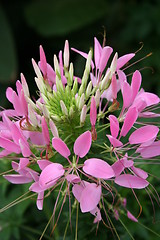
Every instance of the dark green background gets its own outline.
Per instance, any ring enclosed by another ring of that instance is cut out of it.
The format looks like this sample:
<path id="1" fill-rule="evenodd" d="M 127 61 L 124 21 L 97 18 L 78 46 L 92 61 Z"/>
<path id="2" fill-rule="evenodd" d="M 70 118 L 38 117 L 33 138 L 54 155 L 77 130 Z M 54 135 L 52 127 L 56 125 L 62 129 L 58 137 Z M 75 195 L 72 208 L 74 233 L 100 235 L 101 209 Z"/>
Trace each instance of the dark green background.
<path id="1" fill-rule="evenodd" d="M 42 44 L 46 53 L 48 62 L 52 65 L 54 53 L 58 54 L 59 50 L 63 49 L 65 39 L 69 40 L 71 46 L 87 52 L 93 45 L 93 37 L 96 36 L 102 44 L 104 30 L 105 28 L 107 40 L 106 44 L 111 46 L 118 52 L 120 56 L 124 54 L 137 51 L 140 47 L 140 42 L 143 42 L 144 46 L 142 50 L 138 52 L 133 61 L 136 61 L 153 51 L 152 56 L 128 69 L 127 73 L 131 73 L 136 69 L 146 68 L 142 70 L 143 80 L 143 86 L 147 91 L 151 91 L 158 94 L 160 90 L 160 1 L 137 1 L 131 0 L 127 1 L 91 0 L 21 0 L 16 0 L 12 1 L 2 0 L 0 4 L 0 74 L 1 104 L 4 107 L 9 107 L 8 102 L 5 98 L 5 91 L 8 85 L 14 87 L 15 82 L 19 77 L 22 71 L 26 77 L 33 97 L 35 94 L 34 72 L 31 63 L 32 56 L 37 62 L 39 59 L 39 45 Z M 25 239 L 38 239 L 52 211 L 53 199 L 48 200 L 49 207 L 45 208 L 44 212 L 40 212 L 36 209 L 35 204 L 31 205 L 29 200 L 9 210 L 4 213 L 0 214 L 0 239 L 4 240 Z M 156 224 L 153 224 L 153 213 L 152 206 L 148 198 L 142 195 L 142 205 L 145 205 L 142 220 L 144 224 L 159 233 L 160 212 L 156 204 Z M 12 187 L 1 178 L 0 199 L 0 207 L 4 206 L 5 203 L 9 202 L 24 191 L 24 187 Z M 96 238 L 95 231 L 89 233 L 92 227 L 92 218 L 88 215 L 84 215 L 79 227 L 79 239 L 92 239 Z M 143 227 L 128 220 L 124 220 L 132 233 L 136 239 L 160 239 L 152 234 Z M 84 59 L 71 52 L 71 61 L 74 62 L 77 74 L 81 76 L 84 63 Z M 111 232 L 100 224 L 99 239 L 113 239 Z M 125 240 L 130 238 L 120 223 L 115 222 L 121 238 Z M 61 239 L 61 227 L 55 231 L 55 239 Z M 152 171 L 159 176 L 159 170 L 157 166 Z M 155 182 L 155 186 L 159 189 L 159 183 Z M 74 233 L 68 239 L 74 239 Z M 130 202 L 131 207 L 134 204 Z M 61 224 L 64 224 L 61 218 Z M 51 239 L 46 237 L 43 239 Z M 47 207 L 47 200 L 45 205 Z M 5 170 L 7 163 L 4 167 Z"/>

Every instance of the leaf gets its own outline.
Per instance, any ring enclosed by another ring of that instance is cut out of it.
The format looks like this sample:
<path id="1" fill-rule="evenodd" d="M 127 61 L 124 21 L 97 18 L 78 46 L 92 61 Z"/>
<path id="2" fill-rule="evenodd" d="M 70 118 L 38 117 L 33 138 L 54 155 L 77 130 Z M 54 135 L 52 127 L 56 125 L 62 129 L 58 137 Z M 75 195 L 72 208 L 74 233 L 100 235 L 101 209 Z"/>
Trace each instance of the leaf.
<path id="1" fill-rule="evenodd" d="M 30 26 L 34 28 L 37 32 L 45 36 L 64 35 L 76 30 L 77 30 L 90 24 L 106 15 L 107 8 L 107 4 L 105 0 L 87 0 L 89 1 L 83 0 L 58 0 L 60 1 L 47 0 L 45 1 L 42 0 L 38 1 L 32 1 L 26 8 L 25 14 L 26 20 Z"/>
<path id="2" fill-rule="evenodd" d="M 10 26 L 3 10 L 1 6 L 0 7 L 0 50 L 0 82 L 3 83 L 7 84 L 12 81 L 15 80 L 17 71 L 17 59 L 15 50 L 14 41 L 10 27 Z"/>

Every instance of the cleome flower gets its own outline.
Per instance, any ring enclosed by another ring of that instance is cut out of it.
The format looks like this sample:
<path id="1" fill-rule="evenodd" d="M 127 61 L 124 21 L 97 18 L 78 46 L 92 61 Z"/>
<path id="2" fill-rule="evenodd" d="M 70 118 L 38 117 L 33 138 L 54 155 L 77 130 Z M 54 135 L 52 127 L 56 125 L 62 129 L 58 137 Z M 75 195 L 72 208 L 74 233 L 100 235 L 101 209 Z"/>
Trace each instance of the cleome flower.
<path id="1" fill-rule="evenodd" d="M 85 58 L 86 62 L 82 76 L 75 76 L 74 64 L 70 60 L 70 50 L 69 43 L 66 39 L 64 50 L 59 52 L 58 56 L 54 55 L 53 66 L 48 63 L 43 47 L 39 48 L 40 58 L 37 62 L 32 58 L 32 64 L 36 75 L 35 80 L 38 90 L 38 96 L 31 97 L 25 76 L 21 73 L 21 81 L 16 81 L 16 92 L 9 86 L 6 91 L 6 98 L 13 104 L 13 109 L 5 109 L 0 112 L 0 145 L 1 149 L 0 158 L 6 161 L 11 158 L 11 170 L 1 174 L 7 180 L 13 184 L 29 184 L 29 197 L 36 196 L 37 209 L 41 210 L 45 209 L 44 199 L 48 197 L 52 198 L 57 197 L 54 203 L 52 217 L 54 225 L 54 230 L 60 217 L 63 208 L 68 198 L 69 204 L 69 221 L 71 222 L 75 207 L 77 207 L 76 224 L 76 230 L 78 225 L 78 211 L 80 207 L 81 214 L 90 214 L 94 216 L 93 223 L 108 225 L 117 234 L 111 218 L 121 221 L 121 215 L 127 216 L 130 220 L 137 222 L 140 215 L 132 214 L 126 206 L 131 198 L 132 193 L 142 212 L 142 207 L 139 200 L 141 191 L 148 196 L 153 206 L 152 196 L 159 204 L 159 196 L 152 184 L 152 179 L 150 175 L 151 168 L 147 168 L 146 163 L 156 163 L 156 159 L 160 154 L 159 125 L 159 97 L 155 94 L 147 92 L 141 87 L 142 75 L 138 69 L 133 73 L 131 79 L 125 73 L 125 65 L 135 57 L 135 53 L 126 54 L 120 57 L 110 46 L 101 45 L 98 40 L 94 37 L 94 54 L 91 50 L 87 53 L 71 48 L 75 52 Z M 55 214 L 59 209 L 59 215 Z M 54 223 L 55 216 L 58 217 Z"/>

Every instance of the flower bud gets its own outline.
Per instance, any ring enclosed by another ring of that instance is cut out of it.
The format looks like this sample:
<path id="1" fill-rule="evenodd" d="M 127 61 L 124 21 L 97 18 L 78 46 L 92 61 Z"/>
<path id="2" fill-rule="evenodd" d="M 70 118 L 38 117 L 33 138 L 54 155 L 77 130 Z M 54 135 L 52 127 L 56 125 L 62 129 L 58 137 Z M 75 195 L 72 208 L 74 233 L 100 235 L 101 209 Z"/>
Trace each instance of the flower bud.
<path id="1" fill-rule="evenodd" d="M 98 88 L 95 95 L 96 106 L 98 106 L 100 101 L 100 98 L 101 94 L 100 96 L 100 90 Z"/>
<path id="2" fill-rule="evenodd" d="M 64 60 L 64 67 L 67 68 L 68 68 L 69 64 L 69 44 L 68 40 L 65 41 L 64 52 L 63 56 Z"/>
<path id="3" fill-rule="evenodd" d="M 68 111 L 64 102 L 62 101 L 64 100 L 60 100 L 60 104 L 62 111 L 65 115 L 68 115 Z"/>
<path id="4" fill-rule="evenodd" d="M 81 112 L 80 119 L 80 124 L 84 124 L 86 117 L 87 111 L 87 107 L 88 106 L 84 105 Z"/>
<path id="5" fill-rule="evenodd" d="M 59 137 L 58 131 L 56 126 L 52 120 L 50 119 L 49 121 L 49 125 L 52 133 L 54 137 Z"/>
<path id="6" fill-rule="evenodd" d="M 117 67 L 117 65 L 118 53 L 116 52 L 111 63 L 110 69 L 111 73 L 112 76 L 115 72 Z"/>
<path id="7" fill-rule="evenodd" d="M 21 72 L 21 78 L 22 86 L 24 93 L 25 96 L 30 97 L 29 90 L 26 80 L 23 74 Z"/>
<path id="8" fill-rule="evenodd" d="M 90 95 L 92 88 L 92 81 L 90 81 L 87 87 L 86 92 L 86 97 L 87 99 Z"/>
<path id="9" fill-rule="evenodd" d="M 83 93 L 80 98 L 79 105 L 79 109 L 81 110 L 84 105 L 85 97 L 84 93 Z"/>
<path id="10" fill-rule="evenodd" d="M 33 58 L 32 59 L 32 64 L 35 72 L 38 78 L 43 79 L 43 77 L 39 68 L 37 64 Z"/>
<path id="11" fill-rule="evenodd" d="M 38 125 L 37 119 L 35 113 L 32 108 L 30 104 L 28 104 L 28 114 L 30 121 L 31 122 L 33 126 L 37 127 Z"/>

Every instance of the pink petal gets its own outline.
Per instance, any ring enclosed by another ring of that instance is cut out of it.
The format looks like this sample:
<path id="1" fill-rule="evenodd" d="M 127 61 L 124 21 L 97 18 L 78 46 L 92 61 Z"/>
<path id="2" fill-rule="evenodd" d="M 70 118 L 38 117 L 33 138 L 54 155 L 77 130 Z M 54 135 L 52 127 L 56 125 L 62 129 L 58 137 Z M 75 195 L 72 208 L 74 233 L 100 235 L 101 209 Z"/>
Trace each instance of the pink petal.
<path id="1" fill-rule="evenodd" d="M 91 99 L 90 112 L 90 121 L 92 126 L 95 126 L 96 122 L 97 114 L 96 102 L 94 97 L 93 95 Z"/>
<path id="2" fill-rule="evenodd" d="M 37 203 L 36 201 L 37 207 L 40 211 L 41 210 L 43 209 L 43 204 L 44 196 L 44 192 L 40 192 L 39 194 L 38 192 Z"/>
<path id="3" fill-rule="evenodd" d="M 92 136 L 90 131 L 86 131 L 77 138 L 74 144 L 74 153 L 80 157 L 81 158 L 82 158 L 87 154 L 90 149 L 92 141 Z"/>
<path id="4" fill-rule="evenodd" d="M 144 143 L 153 139 L 156 138 L 157 135 L 159 131 L 159 128 L 153 125 L 147 125 L 149 126 L 145 126 L 140 128 L 136 130 L 130 135 L 129 140 L 130 144 L 137 144 Z"/>
<path id="5" fill-rule="evenodd" d="M 136 175 L 140 177 L 140 178 L 147 179 L 148 175 L 145 171 L 139 168 L 137 168 L 133 166 L 132 165 L 132 169 Z"/>
<path id="6" fill-rule="evenodd" d="M 25 157 L 29 157 L 32 153 L 30 150 L 28 142 L 23 140 L 24 139 L 20 139 L 19 141 L 19 145 L 21 149 L 22 155 Z"/>
<path id="7" fill-rule="evenodd" d="M 112 99 L 117 99 L 117 93 L 118 89 L 116 77 L 115 73 L 112 77 L 111 85 L 112 91 Z"/>
<path id="8" fill-rule="evenodd" d="M 13 94 L 14 90 L 10 87 L 8 87 L 6 91 L 6 96 L 8 100 L 12 103 L 13 101 Z"/>
<path id="9" fill-rule="evenodd" d="M 114 176 L 114 172 L 111 166 L 106 162 L 100 159 L 94 158 L 90 158 L 92 159 L 89 159 L 84 162 L 83 171 L 88 174 L 92 176 L 97 178 L 108 179 L 113 177 Z"/>
<path id="10" fill-rule="evenodd" d="M 98 69 L 100 58 L 102 52 L 102 48 L 99 42 L 95 36 L 94 41 L 94 59 L 96 67 L 96 69 Z"/>
<path id="11" fill-rule="evenodd" d="M 117 70 L 124 66 L 127 62 L 135 56 L 135 54 L 134 53 L 130 53 L 130 54 L 123 55 L 122 57 L 118 58 L 117 63 Z"/>
<path id="12" fill-rule="evenodd" d="M 14 184 L 23 184 L 28 183 L 33 181 L 33 179 L 31 178 L 26 177 L 21 175 L 15 174 L 12 174 L 8 175 L 4 175 L 3 177 L 9 181 L 10 182 Z"/>
<path id="13" fill-rule="evenodd" d="M 92 183 L 87 186 L 86 186 L 82 192 L 80 200 L 80 207 L 82 212 L 87 212 L 91 211 L 96 208 L 100 200 L 101 196 L 101 188 L 100 184 L 98 187 L 96 184 Z"/>
<path id="14" fill-rule="evenodd" d="M 112 147 L 120 147 L 124 144 L 122 142 L 115 138 L 110 135 L 106 135 L 108 138 L 111 144 L 112 145 L 114 146 Z"/>
<path id="15" fill-rule="evenodd" d="M 121 186 L 128 188 L 142 189 L 148 186 L 149 184 L 149 182 L 144 179 L 141 178 L 130 174 L 123 174 L 115 178 L 115 183 Z"/>
<path id="16" fill-rule="evenodd" d="M 41 159 L 43 160 L 38 160 L 37 162 L 39 166 L 40 169 L 43 170 L 49 165 L 53 163 L 52 162 L 48 160 L 45 160 Z"/>
<path id="17" fill-rule="evenodd" d="M 139 98 L 143 99 L 146 103 L 148 107 L 149 106 L 154 105 L 154 104 L 158 104 L 160 101 L 159 97 L 155 94 L 147 92 L 143 92 L 139 94 L 138 97 Z"/>
<path id="18" fill-rule="evenodd" d="M 50 83 L 55 84 L 56 82 L 56 74 L 51 66 L 47 63 L 47 77 L 50 84 L 52 84 Z M 51 83 L 50 82 L 51 80 Z"/>
<path id="19" fill-rule="evenodd" d="M 124 81 L 122 90 L 123 100 L 123 106 L 124 108 L 128 108 L 131 104 L 132 90 L 130 85 L 126 82 L 125 83 Z"/>
<path id="20" fill-rule="evenodd" d="M 136 96 L 137 95 L 140 88 L 142 79 L 141 74 L 138 70 L 136 70 L 133 75 L 131 84 L 132 94 L 132 102 L 133 102 Z"/>
<path id="21" fill-rule="evenodd" d="M 119 123 L 117 118 L 113 115 L 109 115 L 110 124 L 110 128 L 111 134 L 114 138 L 117 138 L 119 131 Z"/>
<path id="22" fill-rule="evenodd" d="M 65 158 L 68 158 L 69 154 L 70 156 L 70 151 L 65 143 L 59 138 L 53 138 L 52 141 L 52 145 L 55 150 Z"/>
<path id="23" fill-rule="evenodd" d="M 35 182 L 30 186 L 29 190 L 33 192 L 40 193 L 40 192 L 44 192 L 45 189 L 43 188 L 39 185 L 39 181 L 36 182 Z"/>
<path id="24" fill-rule="evenodd" d="M 112 168 L 114 172 L 116 177 L 120 175 L 125 168 L 125 167 L 122 161 L 119 160 L 115 162 L 112 166 Z"/>
<path id="25" fill-rule="evenodd" d="M 53 186 L 58 179 L 62 176 L 63 176 L 65 171 L 62 165 L 57 163 L 54 163 L 50 164 L 45 168 L 44 169 L 41 173 L 39 179 L 39 183 L 41 187 L 48 187 L 46 186 L 50 187 Z"/>
<path id="26" fill-rule="evenodd" d="M 80 184 L 75 184 L 72 189 L 72 192 L 74 196 L 78 201 L 79 203 L 80 201 L 81 196 L 82 194 L 83 189 L 84 191 L 84 186 L 82 184 L 78 185 Z"/>
<path id="27" fill-rule="evenodd" d="M 0 138 L 0 147 L 1 147 L 10 152 L 13 152 L 18 154 L 22 151 L 20 151 L 20 147 L 18 145 L 11 141 L 5 138 L 1 137 Z"/>
<path id="28" fill-rule="evenodd" d="M 120 135 L 125 137 L 129 131 L 130 130 L 137 119 L 138 115 L 138 112 L 136 108 L 135 107 L 133 108 L 129 108 L 129 109 L 126 115 L 121 131 L 121 134 Z"/>
<path id="29" fill-rule="evenodd" d="M 20 158 L 19 167 L 19 169 L 22 169 L 26 167 L 29 163 L 29 159 L 27 158 Z"/>
<path id="30" fill-rule="evenodd" d="M 123 83 L 126 82 L 127 82 L 127 78 L 124 72 L 120 70 L 117 70 L 117 72 L 120 84 L 121 90 L 123 90 Z"/>
<path id="31" fill-rule="evenodd" d="M 71 183 L 77 183 L 81 181 L 80 177 L 76 176 L 78 175 L 73 174 L 69 174 L 66 176 L 66 180 Z"/>
<path id="32" fill-rule="evenodd" d="M 78 50 L 74 48 L 72 48 L 70 49 L 84 57 L 86 60 L 88 58 L 88 54 Z M 91 66 L 93 70 L 94 68 L 94 64 L 92 60 L 91 61 Z"/>
<path id="33" fill-rule="evenodd" d="M 24 109 L 23 109 L 19 98 L 16 93 L 16 92 L 13 91 L 12 101 L 14 108 L 16 111 L 18 115 L 23 116 L 24 114 Z"/>
<path id="34" fill-rule="evenodd" d="M 102 73 L 106 66 L 109 58 L 111 54 L 113 51 L 114 50 L 110 47 L 107 46 L 103 48 L 101 54 L 99 61 L 98 68 L 101 73 Z"/>
<path id="35" fill-rule="evenodd" d="M 127 212 L 127 217 L 131 220 L 135 222 L 138 222 L 137 218 L 135 218 L 128 210 Z"/>
<path id="36" fill-rule="evenodd" d="M 43 116 L 41 120 L 42 132 L 46 145 L 50 145 L 50 139 L 48 127 L 45 119 L 44 116 Z"/>
<path id="37" fill-rule="evenodd" d="M 4 150 L 3 149 L 0 153 L 0 158 L 4 158 L 3 157 L 8 155 L 12 153 L 12 151 Z"/>
<path id="38" fill-rule="evenodd" d="M 47 63 L 45 54 L 42 46 L 40 44 L 40 68 L 43 73 L 44 77 L 46 77 L 47 71 Z"/>
<path id="39" fill-rule="evenodd" d="M 101 221 L 102 218 L 101 215 L 100 211 L 98 207 L 97 207 L 91 211 L 90 212 L 91 214 L 95 216 L 94 223 L 96 223 L 100 221 Z"/>
<path id="40" fill-rule="evenodd" d="M 150 158 L 155 157 L 160 155 L 160 141 L 157 141 L 152 144 L 152 145 L 142 148 L 142 150 L 140 150 L 140 153 L 143 158 Z"/>

